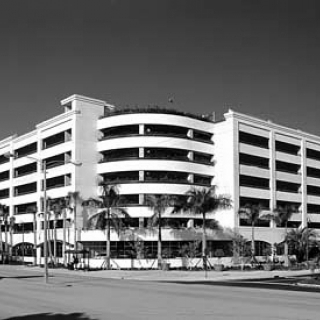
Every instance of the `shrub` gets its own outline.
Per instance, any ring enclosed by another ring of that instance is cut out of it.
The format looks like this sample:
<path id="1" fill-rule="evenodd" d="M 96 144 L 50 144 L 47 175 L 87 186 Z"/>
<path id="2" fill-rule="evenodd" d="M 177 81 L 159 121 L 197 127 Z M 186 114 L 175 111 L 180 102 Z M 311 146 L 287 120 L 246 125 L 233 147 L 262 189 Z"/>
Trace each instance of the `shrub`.
<path id="1" fill-rule="evenodd" d="M 147 107 L 128 107 L 110 110 L 106 111 L 104 116 L 101 117 L 101 118 L 119 115 L 126 114 L 145 113 L 149 113 L 170 114 L 183 116 L 203 121 L 208 122 L 214 122 L 212 118 L 212 115 L 198 115 L 173 109 L 165 108 L 166 107 L 153 106 L 149 106 Z"/>

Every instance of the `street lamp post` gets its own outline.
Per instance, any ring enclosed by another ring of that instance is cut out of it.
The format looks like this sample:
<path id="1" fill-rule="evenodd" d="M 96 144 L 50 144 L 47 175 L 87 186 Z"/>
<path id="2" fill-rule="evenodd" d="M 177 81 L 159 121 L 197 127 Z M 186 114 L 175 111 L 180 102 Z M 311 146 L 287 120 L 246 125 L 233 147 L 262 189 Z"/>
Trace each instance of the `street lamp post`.
<path id="1" fill-rule="evenodd" d="M 47 197 L 46 178 L 46 161 L 41 160 L 37 159 L 38 162 L 40 162 L 41 168 L 43 172 L 43 179 L 44 177 L 43 184 L 43 192 L 44 218 L 44 266 L 44 271 L 45 283 L 48 283 L 48 264 L 47 239 Z"/>
<path id="2" fill-rule="evenodd" d="M 47 284 L 48 280 L 48 258 L 47 237 L 47 187 L 47 174 L 46 170 L 48 165 L 61 164 L 71 164 L 75 166 L 81 166 L 82 164 L 83 163 L 78 163 L 71 161 L 66 161 L 68 162 L 62 161 L 52 161 L 47 163 L 45 160 L 39 160 L 41 159 L 32 158 L 40 162 L 42 166 L 43 176 L 44 181 L 43 182 L 44 207 L 44 212 L 45 210 L 44 217 L 44 257 L 45 281 Z"/>
<path id="3" fill-rule="evenodd" d="M 49 165 L 60 164 L 72 164 L 76 166 L 80 166 L 83 164 L 70 161 L 51 161 L 47 163 L 46 159 L 41 159 L 30 156 L 25 157 L 34 160 L 38 163 L 39 163 L 41 167 L 41 171 L 43 172 L 43 195 L 44 217 L 44 223 L 43 227 L 44 231 L 44 250 L 43 248 L 44 254 L 44 273 L 45 283 L 48 283 L 48 263 L 47 230 L 47 177 L 47 166 Z M 10 158 L 15 158 L 15 154 L 9 153 L 4 155 L 7 157 Z"/>

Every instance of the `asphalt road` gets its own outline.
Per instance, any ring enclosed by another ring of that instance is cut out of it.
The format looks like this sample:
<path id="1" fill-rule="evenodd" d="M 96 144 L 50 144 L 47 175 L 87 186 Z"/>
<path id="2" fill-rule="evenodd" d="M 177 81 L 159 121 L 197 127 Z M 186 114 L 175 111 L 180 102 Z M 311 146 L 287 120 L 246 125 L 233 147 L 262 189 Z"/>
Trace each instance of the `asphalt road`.
<path id="1" fill-rule="evenodd" d="M 50 284 L 45 284 L 41 273 L 33 271 L 25 271 L 9 269 L 0 271 L 0 319 L 47 320 L 57 319 L 66 320 L 84 320 L 88 319 L 111 320 L 125 320 L 164 319 L 168 320 L 183 319 L 221 319 L 254 320 L 265 319 L 316 320 L 320 319 L 319 312 L 320 293 L 285 291 L 255 288 L 219 286 L 211 286 L 199 284 L 179 284 L 126 280 L 85 278 L 81 277 L 59 276 L 50 279 Z"/>

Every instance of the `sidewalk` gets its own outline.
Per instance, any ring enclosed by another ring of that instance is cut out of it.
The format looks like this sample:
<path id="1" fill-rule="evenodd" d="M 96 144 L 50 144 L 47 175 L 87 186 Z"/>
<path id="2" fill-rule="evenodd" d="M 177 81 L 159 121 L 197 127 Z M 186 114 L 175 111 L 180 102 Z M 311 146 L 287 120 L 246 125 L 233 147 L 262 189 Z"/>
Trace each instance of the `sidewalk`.
<path id="1" fill-rule="evenodd" d="M 308 275 L 309 276 L 313 274 L 308 270 L 302 270 L 292 271 L 282 270 L 266 271 L 262 270 L 250 271 L 207 271 L 207 278 L 204 271 L 189 271 L 171 270 L 167 271 L 157 270 L 111 270 L 89 271 L 58 269 L 49 269 L 49 275 L 52 276 L 59 275 L 64 276 L 97 278 L 112 279 L 125 279 L 129 280 L 175 282 L 201 282 L 206 281 L 210 282 L 217 281 L 240 280 L 257 279 L 262 279 L 278 277 L 292 277 Z M 29 271 L 33 270 L 39 272 L 43 272 L 43 268 L 37 267 L 15 266 L 6 266 L 11 267 L 21 271 L 25 269 Z M 316 270 L 314 274 L 318 274 L 320 270 Z"/>

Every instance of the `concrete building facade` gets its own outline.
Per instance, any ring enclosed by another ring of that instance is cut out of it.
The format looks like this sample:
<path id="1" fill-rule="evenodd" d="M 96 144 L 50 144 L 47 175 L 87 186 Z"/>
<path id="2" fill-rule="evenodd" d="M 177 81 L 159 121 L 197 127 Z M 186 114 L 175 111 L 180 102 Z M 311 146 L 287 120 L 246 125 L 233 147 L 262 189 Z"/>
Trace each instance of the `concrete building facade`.
<path id="1" fill-rule="evenodd" d="M 145 204 L 145 197 L 149 194 L 167 194 L 181 196 L 191 188 L 205 188 L 216 184 L 218 193 L 230 196 L 232 200 L 232 208 L 210 214 L 208 218 L 215 218 L 223 228 L 237 230 L 249 240 L 251 231 L 246 221 L 239 218 L 238 209 L 248 203 L 260 203 L 271 210 L 279 205 L 292 204 L 298 209 L 289 223 L 289 227 L 309 226 L 316 229 L 320 229 L 320 137 L 229 110 L 224 116 L 224 121 L 215 122 L 209 117 L 199 117 L 158 108 L 129 110 L 119 110 L 106 102 L 78 95 L 74 95 L 60 102 L 65 112 L 37 125 L 33 131 L 21 136 L 12 136 L 0 141 L 0 203 L 8 206 L 10 216 L 15 218 L 11 236 L 6 235 L 4 223 L 2 223 L 2 243 L 11 242 L 13 252 L 18 254 L 23 242 L 29 249 L 23 253 L 29 257 L 35 243 L 37 247 L 37 262 L 41 262 L 41 245 L 43 241 L 43 204 L 43 174 L 40 161 L 47 161 L 47 196 L 52 199 L 63 198 L 70 192 L 78 191 L 83 199 L 96 198 L 101 194 L 99 182 L 117 184 L 121 196 L 132 221 L 132 225 L 120 234 L 114 231 L 111 235 L 112 249 L 119 257 L 126 256 L 131 249 L 132 242 L 143 241 L 151 257 L 155 255 L 157 235 L 156 229 L 147 228 L 147 220 L 153 213 Z M 184 244 L 199 239 L 201 219 L 191 213 L 181 213 L 173 216 L 169 209 L 165 216 L 169 222 L 163 229 L 163 242 L 175 256 Z M 76 229 L 79 244 L 95 253 L 103 251 L 105 247 L 105 235 L 103 230 L 94 230 L 86 228 L 87 212 L 79 207 L 77 213 L 75 229 L 73 212 L 67 212 L 67 243 L 72 245 Z M 257 227 L 256 240 L 271 244 L 283 241 L 284 229 L 276 226 L 271 222 L 262 221 Z M 207 230 L 211 250 L 229 238 L 222 230 Z M 62 217 L 57 217 L 57 237 L 60 242 L 59 251 L 61 257 Z M 53 239 L 52 222 L 49 222 L 49 233 Z M 30 206 L 36 208 L 33 213 L 29 213 Z M 81 163 L 80 167 L 71 163 Z M 49 220 L 55 219 L 50 215 Z"/>

